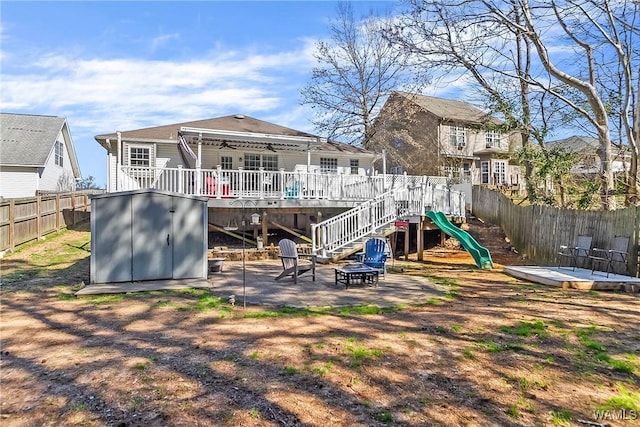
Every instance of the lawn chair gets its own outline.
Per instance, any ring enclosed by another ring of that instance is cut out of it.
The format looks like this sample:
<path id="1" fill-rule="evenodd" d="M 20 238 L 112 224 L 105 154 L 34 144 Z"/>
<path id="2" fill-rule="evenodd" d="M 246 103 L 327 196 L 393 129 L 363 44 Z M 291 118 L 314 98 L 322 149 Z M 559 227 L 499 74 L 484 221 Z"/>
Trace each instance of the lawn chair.
<path id="1" fill-rule="evenodd" d="M 312 279 L 315 283 L 315 275 L 316 255 L 299 253 L 298 252 L 295 242 L 289 239 L 283 239 L 279 241 L 279 246 L 281 254 L 279 255 L 282 261 L 283 271 L 275 280 L 279 280 L 284 277 L 289 276 L 293 276 L 295 285 L 298 283 L 298 276 L 308 271 L 312 271 Z M 310 257 L 310 262 L 299 263 L 300 257 Z"/>
<path id="2" fill-rule="evenodd" d="M 386 243 L 385 239 L 373 238 L 367 241 L 365 245 L 365 251 L 361 253 L 356 254 L 356 260 L 370 267 L 378 269 L 379 273 L 384 277 L 386 277 L 386 262 L 387 258 Z"/>
<path id="3" fill-rule="evenodd" d="M 606 264 L 606 272 L 608 278 L 610 272 L 613 272 L 613 263 L 619 263 L 624 264 L 626 274 L 628 269 L 627 261 L 628 249 L 630 238 L 627 236 L 615 236 L 610 249 L 593 248 L 592 253 L 589 257 L 592 263 L 592 275 L 598 266 L 601 266 L 602 264 Z"/>
<path id="4" fill-rule="evenodd" d="M 592 240 L 592 236 L 586 235 L 579 235 L 575 246 L 571 247 L 562 245 L 558 253 L 559 257 L 558 268 L 562 268 L 562 260 L 565 258 L 569 258 L 569 263 L 568 267 L 572 267 L 574 272 L 577 266 L 577 260 L 580 258 L 587 259 L 589 258 Z"/>

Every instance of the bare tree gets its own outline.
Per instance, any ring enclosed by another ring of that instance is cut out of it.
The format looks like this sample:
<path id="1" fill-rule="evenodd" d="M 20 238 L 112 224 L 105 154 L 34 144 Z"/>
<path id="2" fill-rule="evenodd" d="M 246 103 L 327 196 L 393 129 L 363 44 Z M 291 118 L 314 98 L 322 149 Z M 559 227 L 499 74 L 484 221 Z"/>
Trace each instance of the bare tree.
<path id="1" fill-rule="evenodd" d="M 409 81 L 411 76 L 407 69 L 408 63 L 407 55 L 386 42 L 382 36 L 381 28 L 386 25 L 383 20 L 372 14 L 361 22 L 355 20 L 352 7 L 347 3 L 339 3 L 338 8 L 338 18 L 331 25 L 331 40 L 317 42 L 315 56 L 318 65 L 313 69 L 311 81 L 302 91 L 302 104 L 310 105 L 314 111 L 313 123 L 317 129 L 332 138 L 342 139 L 351 144 L 367 146 L 373 132 L 373 122 L 380 108 L 391 91 L 398 88 Z"/>
<path id="2" fill-rule="evenodd" d="M 481 0 L 483 5 L 506 26 L 524 35 L 534 46 L 541 65 L 549 75 L 549 80 L 539 79 L 530 82 L 565 102 L 567 106 L 592 125 L 597 134 L 600 145 L 601 178 L 601 196 L 603 207 L 609 210 L 616 208 L 615 191 L 612 163 L 612 150 L 610 117 L 611 111 L 607 96 L 598 85 L 598 60 L 608 60 L 604 49 L 614 49 L 618 59 L 616 64 L 624 69 L 625 81 L 619 95 L 626 100 L 622 112 L 626 125 L 629 144 L 635 152 L 635 173 L 637 177 L 637 143 L 634 139 L 630 124 L 632 109 L 633 76 L 631 64 L 633 52 L 632 35 L 638 31 L 632 23 L 634 18 L 629 21 L 621 17 L 627 16 L 629 9 L 633 10 L 632 17 L 637 16 L 638 2 L 616 1 L 614 5 L 607 0 L 561 0 L 541 3 L 528 0 L 517 0 L 518 6 L 522 12 L 523 22 L 516 22 L 510 14 L 505 1 Z M 573 60 L 562 63 L 553 59 L 549 51 L 550 39 L 545 37 L 552 25 L 559 25 L 566 39 L 575 45 L 575 55 L 570 51 L 566 52 Z M 571 96 L 559 90 L 554 81 L 559 82 L 572 90 Z M 620 37 L 621 32 L 629 37 Z"/>
<path id="3" fill-rule="evenodd" d="M 434 69 L 445 76 L 468 75 L 474 80 L 476 90 L 482 93 L 480 98 L 492 112 L 501 114 L 506 123 L 498 129 L 506 133 L 519 132 L 522 145 L 526 149 L 531 143 L 532 137 L 547 134 L 542 129 L 536 128 L 531 112 L 533 99 L 528 78 L 532 65 L 531 53 L 532 47 L 528 39 L 518 32 L 502 24 L 476 1 L 459 1 L 441 0 L 431 1 L 409 0 L 410 10 L 385 31 L 385 37 L 392 43 L 407 51 L 416 60 L 421 59 L 422 66 Z M 536 180 L 533 174 L 533 160 L 524 159 L 527 192 L 532 202 L 536 201 Z M 517 22 L 523 20 L 516 4 L 511 7 L 512 15 Z"/>

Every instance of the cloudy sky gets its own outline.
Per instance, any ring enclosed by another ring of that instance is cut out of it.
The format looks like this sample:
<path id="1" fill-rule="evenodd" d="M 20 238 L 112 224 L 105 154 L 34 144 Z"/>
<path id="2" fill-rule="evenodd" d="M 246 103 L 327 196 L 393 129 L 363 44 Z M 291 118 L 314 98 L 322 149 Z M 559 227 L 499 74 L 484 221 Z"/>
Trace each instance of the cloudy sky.
<path id="1" fill-rule="evenodd" d="M 94 135 L 240 113 L 304 131 L 313 132 L 308 108 L 300 106 L 300 90 L 308 82 L 314 62 L 312 55 L 315 42 L 328 36 L 328 21 L 336 15 L 336 3 L 331 1 L 259 1 L 136 2 L 120 1 L 103 2 L 83 1 L 59 2 L 3 1 L 1 15 L 1 100 L 3 112 L 65 116 L 68 120 L 83 176 L 93 175 L 100 186 L 106 183 L 106 152 L 94 139 Z M 356 16 L 365 15 L 372 9 L 388 11 L 399 5 L 394 2 L 370 2 L 358 1 L 354 3 Z"/>

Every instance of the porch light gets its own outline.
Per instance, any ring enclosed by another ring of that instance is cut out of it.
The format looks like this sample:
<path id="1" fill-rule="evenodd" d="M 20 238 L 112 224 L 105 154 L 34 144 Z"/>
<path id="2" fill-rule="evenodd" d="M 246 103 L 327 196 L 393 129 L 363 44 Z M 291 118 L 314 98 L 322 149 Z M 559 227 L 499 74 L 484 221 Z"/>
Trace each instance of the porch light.
<path id="1" fill-rule="evenodd" d="M 251 216 L 251 225 L 260 225 L 260 214 L 258 213 L 253 213 Z"/>

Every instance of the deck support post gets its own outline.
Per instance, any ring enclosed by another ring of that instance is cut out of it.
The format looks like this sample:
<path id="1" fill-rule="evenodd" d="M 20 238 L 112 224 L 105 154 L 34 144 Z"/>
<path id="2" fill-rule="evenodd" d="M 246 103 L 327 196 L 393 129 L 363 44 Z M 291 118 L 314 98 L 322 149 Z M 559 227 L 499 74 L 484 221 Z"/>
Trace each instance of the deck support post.
<path id="1" fill-rule="evenodd" d="M 408 224 L 408 225 L 405 232 L 404 245 L 404 251 L 405 261 L 409 260 L 409 247 L 410 234 L 411 224 Z"/>
<path id="2" fill-rule="evenodd" d="M 269 245 L 268 238 L 268 215 L 266 211 L 263 211 L 262 216 L 262 236 L 263 244 L 265 248 Z"/>
<path id="3" fill-rule="evenodd" d="M 424 245 L 423 232 L 424 216 L 420 214 L 419 219 L 417 226 L 417 260 L 419 261 L 423 261 L 424 257 Z"/>

